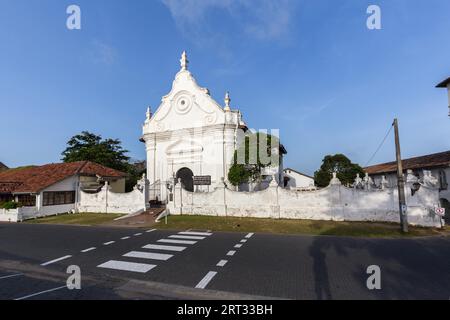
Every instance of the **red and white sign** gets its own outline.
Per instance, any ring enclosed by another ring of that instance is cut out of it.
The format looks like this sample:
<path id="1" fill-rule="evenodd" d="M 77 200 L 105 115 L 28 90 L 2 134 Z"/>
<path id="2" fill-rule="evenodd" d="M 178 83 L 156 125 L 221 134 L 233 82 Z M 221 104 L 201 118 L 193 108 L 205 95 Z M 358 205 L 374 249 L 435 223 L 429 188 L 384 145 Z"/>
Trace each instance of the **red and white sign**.
<path id="1" fill-rule="evenodd" d="M 435 214 L 439 216 L 444 217 L 445 215 L 445 210 L 446 212 L 445 208 L 435 208 Z"/>

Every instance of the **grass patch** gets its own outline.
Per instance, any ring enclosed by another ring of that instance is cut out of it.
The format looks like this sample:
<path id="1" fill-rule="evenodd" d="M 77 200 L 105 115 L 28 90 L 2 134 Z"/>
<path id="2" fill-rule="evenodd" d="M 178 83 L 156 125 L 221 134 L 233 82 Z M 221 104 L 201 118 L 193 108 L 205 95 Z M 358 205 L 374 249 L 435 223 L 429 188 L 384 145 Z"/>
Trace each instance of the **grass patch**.
<path id="1" fill-rule="evenodd" d="M 26 223 L 41 224 L 54 224 L 75 225 L 79 225 L 92 226 L 99 225 L 110 222 L 122 215 L 116 214 L 92 213 L 79 213 L 77 214 L 63 214 L 55 216 L 45 217 L 32 220 L 27 220 Z"/>
<path id="2" fill-rule="evenodd" d="M 450 228 L 440 229 L 416 227 L 410 227 L 410 232 L 406 235 L 402 234 L 399 225 L 394 223 L 362 222 L 345 222 L 323 221 L 301 220 L 287 220 L 223 217 L 191 216 L 169 216 L 167 225 L 162 220 L 157 226 L 158 229 L 181 230 L 193 229 L 219 231 L 234 232 L 252 232 L 282 234 L 328 235 L 339 236 L 364 237 L 411 237 L 441 235 L 450 235 Z"/>

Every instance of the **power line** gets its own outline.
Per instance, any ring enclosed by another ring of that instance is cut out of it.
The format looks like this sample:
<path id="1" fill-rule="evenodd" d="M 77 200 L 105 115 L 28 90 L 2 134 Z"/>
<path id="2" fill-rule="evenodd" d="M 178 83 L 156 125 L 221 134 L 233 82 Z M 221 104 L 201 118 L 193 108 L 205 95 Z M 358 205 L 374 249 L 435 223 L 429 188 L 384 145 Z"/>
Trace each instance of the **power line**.
<path id="1" fill-rule="evenodd" d="M 372 156 L 369 160 L 364 167 L 367 167 L 375 157 L 380 150 L 382 146 L 383 146 L 392 130 L 394 126 L 392 125 L 391 125 L 386 135 L 379 146 L 378 147 Z"/>

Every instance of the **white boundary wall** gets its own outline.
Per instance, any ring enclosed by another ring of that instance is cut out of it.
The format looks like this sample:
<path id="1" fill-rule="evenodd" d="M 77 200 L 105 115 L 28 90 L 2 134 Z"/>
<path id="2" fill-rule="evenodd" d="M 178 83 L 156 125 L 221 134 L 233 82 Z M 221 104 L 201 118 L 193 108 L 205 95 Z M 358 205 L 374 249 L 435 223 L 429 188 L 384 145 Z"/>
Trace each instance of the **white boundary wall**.
<path id="1" fill-rule="evenodd" d="M 168 209 L 172 215 L 184 214 L 191 215 L 201 215 L 287 219 L 331 220 L 336 221 L 366 221 L 399 222 L 398 190 L 389 188 L 370 191 L 345 187 L 339 184 L 333 184 L 326 188 L 316 191 L 302 192 L 283 189 L 273 185 L 265 190 L 257 192 L 238 192 L 227 189 L 221 182 L 211 193 L 194 193 L 188 192 L 181 188 L 179 183 L 175 186 L 173 201 L 168 203 Z M 414 225 L 433 227 L 441 227 L 441 219 L 434 215 L 434 208 L 439 206 L 439 190 L 424 186 L 412 197 L 411 190 L 411 185 L 407 183 L 406 190 L 409 224 Z"/>
<path id="2" fill-rule="evenodd" d="M 126 193 L 115 193 L 110 191 L 107 183 L 98 193 L 92 194 L 86 193 L 82 191 L 79 192 L 79 197 L 77 205 L 77 212 L 84 212 L 107 213 L 113 213 L 130 214 L 145 211 L 148 205 L 148 181 L 144 179 L 139 182 L 132 192 Z"/>

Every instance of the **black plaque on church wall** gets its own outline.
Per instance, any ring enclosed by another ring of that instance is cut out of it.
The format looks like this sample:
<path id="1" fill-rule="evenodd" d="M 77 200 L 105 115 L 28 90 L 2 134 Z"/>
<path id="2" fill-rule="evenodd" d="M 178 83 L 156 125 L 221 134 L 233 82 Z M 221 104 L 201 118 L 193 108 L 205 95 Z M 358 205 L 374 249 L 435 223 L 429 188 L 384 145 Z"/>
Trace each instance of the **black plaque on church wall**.
<path id="1" fill-rule="evenodd" d="M 205 185 L 207 186 L 211 185 L 211 176 L 195 176 L 194 175 L 193 180 L 194 185 L 199 186 Z"/>

